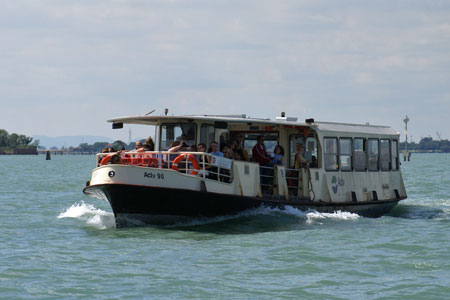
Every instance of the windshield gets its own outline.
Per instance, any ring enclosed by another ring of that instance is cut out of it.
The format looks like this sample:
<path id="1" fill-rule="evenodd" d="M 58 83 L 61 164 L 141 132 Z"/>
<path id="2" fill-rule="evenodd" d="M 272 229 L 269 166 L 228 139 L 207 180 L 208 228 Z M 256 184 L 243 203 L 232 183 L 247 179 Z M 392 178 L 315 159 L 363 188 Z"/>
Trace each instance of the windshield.
<path id="1" fill-rule="evenodd" d="M 196 142 L 196 124 L 190 123 L 183 124 L 163 124 L 161 127 L 161 134 L 160 149 L 163 151 L 167 150 L 172 147 L 173 141 L 183 141 L 188 144 L 188 146 L 194 145 Z"/>

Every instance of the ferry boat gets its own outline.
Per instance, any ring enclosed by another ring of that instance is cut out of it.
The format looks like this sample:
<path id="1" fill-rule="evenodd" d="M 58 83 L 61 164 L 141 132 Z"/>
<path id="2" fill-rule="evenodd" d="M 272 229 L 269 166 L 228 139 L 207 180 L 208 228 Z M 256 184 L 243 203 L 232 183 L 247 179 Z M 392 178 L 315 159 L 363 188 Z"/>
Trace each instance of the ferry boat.
<path id="1" fill-rule="evenodd" d="M 346 211 L 369 217 L 379 217 L 387 213 L 401 200 L 407 196 L 400 169 L 399 148 L 399 133 L 386 126 L 317 122 L 313 118 L 298 123 L 297 118 L 287 117 L 283 113 L 274 120 L 253 118 L 242 115 L 137 116 L 116 118 L 109 121 L 114 129 L 123 128 L 124 124 L 152 125 L 155 129 L 155 150 L 142 152 L 130 151 L 97 154 L 97 165 L 83 191 L 87 195 L 107 200 L 110 204 L 114 213 L 117 227 L 137 226 L 151 224 L 172 224 L 202 217 L 213 217 L 230 215 L 262 206 L 281 208 L 288 206 L 304 210 L 312 209 L 322 212 Z M 187 148 L 180 152 L 174 152 L 170 148 L 176 140 L 190 146 L 202 143 L 208 147 L 216 142 L 220 149 L 227 146 L 240 154 L 240 159 L 227 158 L 204 150 L 200 152 L 194 148 Z M 272 153 L 278 144 L 284 152 L 282 164 L 257 161 L 255 149 L 257 141 L 268 153 Z"/>

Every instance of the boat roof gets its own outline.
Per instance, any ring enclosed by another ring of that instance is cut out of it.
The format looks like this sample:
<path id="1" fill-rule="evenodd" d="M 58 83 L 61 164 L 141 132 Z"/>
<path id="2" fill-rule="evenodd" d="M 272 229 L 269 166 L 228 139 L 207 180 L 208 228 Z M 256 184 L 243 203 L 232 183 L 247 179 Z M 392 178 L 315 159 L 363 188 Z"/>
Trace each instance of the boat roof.
<path id="1" fill-rule="evenodd" d="M 248 124 L 253 125 L 257 124 L 274 125 L 272 126 L 278 125 L 295 128 L 297 126 L 313 128 L 320 131 L 337 132 L 362 133 L 388 135 L 399 135 L 399 133 L 388 126 L 373 125 L 365 124 L 356 124 L 329 122 L 314 121 L 306 123 L 297 122 L 297 119 L 288 117 L 282 118 L 276 118 L 276 120 L 272 120 L 268 118 L 251 118 L 244 114 L 240 115 L 188 115 L 172 116 L 165 115 L 157 116 L 135 116 L 121 117 L 108 120 L 108 122 L 129 124 L 152 125 L 157 125 L 161 123 L 171 123 L 200 121 L 207 122 L 222 122 Z"/>

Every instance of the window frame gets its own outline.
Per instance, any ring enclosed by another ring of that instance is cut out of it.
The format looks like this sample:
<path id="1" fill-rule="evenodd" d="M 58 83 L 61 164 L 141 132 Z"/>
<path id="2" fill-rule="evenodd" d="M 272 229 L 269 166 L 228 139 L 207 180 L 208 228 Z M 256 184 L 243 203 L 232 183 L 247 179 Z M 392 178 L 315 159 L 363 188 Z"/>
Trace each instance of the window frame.
<path id="1" fill-rule="evenodd" d="M 391 170 L 394 171 L 398 171 L 400 170 L 400 166 L 399 149 L 399 143 L 398 139 L 393 139 L 391 140 Z M 392 148 L 395 141 L 396 145 L 395 149 L 393 149 Z M 395 150 L 395 153 L 393 152 L 392 151 L 393 150 Z M 395 165 L 395 170 L 394 167 L 394 163 Z"/>
<path id="2" fill-rule="evenodd" d="M 367 141 L 367 170 L 370 172 L 379 172 L 380 170 L 380 142 L 379 138 L 368 138 Z M 372 141 L 376 141 L 377 143 L 377 152 L 376 157 L 375 155 L 377 161 L 376 166 L 376 170 L 370 168 L 370 156 L 371 158 L 370 149 L 370 142 Z"/>
<path id="3" fill-rule="evenodd" d="M 214 125 L 215 124 L 205 123 L 201 123 L 200 128 L 200 137 L 197 144 L 202 143 L 204 143 L 206 146 L 206 150 L 211 144 L 211 143 L 215 141 L 215 135 L 216 131 Z M 212 130 L 213 137 L 212 141 L 208 141 L 208 137 L 209 133 L 207 131 L 206 141 L 203 141 L 202 139 L 202 135 L 203 131 L 202 131 L 205 126 L 207 130 L 209 128 L 207 127 L 212 127 L 213 131 Z"/>
<path id="4" fill-rule="evenodd" d="M 340 137 L 339 140 L 338 148 L 339 156 L 339 169 L 343 172 L 352 172 L 353 170 L 353 138 L 349 137 Z M 344 156 L 349 156 L 350 158 L 350 168 L 348 169 L 343 169 L 343 166 L 341 158 L 343 155 L 341 151 L 341 141 L 343 140 L 349 140 L 350 142 L 349 154 L 345 154 Z"/>
<path id="5" fill-rule="evenodd" d="M 368 156 L 367 145 L 367 138 L 357 137 L 355 138 L 353 138 L 353 146 L 352 150 L 353 152 L 353 156 L 354 162 L 353 167 L 356 172 L 367 172 L 368 170 L 368 159 L 367 154 Z M 362 149 L 364 160 L 364 168 L 357 168 L 356 159 L 356 148 L 355 150 L 356 144 L 357 146 L 356 140 L 362 140 Z"/>
<path id="6" fill-rule="evenodd" d="M 170 149 L 170 145 L 167 149 L 163 150 L 164 148 L 163 146 L 162 148 L 163 138 L 163 130 L 164 126 L 168 126 L 172 125 L 175 126 L 180 126 L 184 124 L 194 125 L 194 137 L 193 142 L 194 140 L 195 145 L 197 145 L 197 133 L 198 127 L 197 123 L 189 122 L 180 122 L 178 123 L 162 123 L 158 126 L 160 126 L 159 133 L 160 133 L 159 147 L 160 151 L 168 151 L 166 150 Z M 191 141 L 185 141 L 187 143 Z M 176 140 L 175 138 L 174 141 Z"/>
<path id="7" fill-rule="evenodd" d="M 380 159 L 379 163 L 379 167 L 382 172 L 390 171 L 392 168 L 392 163 L 391 144 L 391 140 L 388 138 L 381 138 L 379 141 L 379 155 Z M 383 141 L 387 141 L 388 143 L 388 148 L 387 146 L 388 151 L 388 155 L 387 156 L 389 159 L 387 167 L 387 169 L 383 168 L 383 160 L 382 145 Z"/>
<path id="8" fill-rule="evenodd" d="M 339 162 L 339 138 L 335 136 L 331 137 L 324 136 L 326 137 L 323 137 L 323 157 L 324 163 L 323 161 L 324 166 L 324 170 L 328 172 L 339 172 L 340 168 Z M 334 139 L 336 142 L 336 153 L 327 153 L 326 148 L 326 141 L 324 141 L 328 139 Z M 334 169 L 328 169 L 327 166 L 327 161 L 326 157 L 329 156 L 333 156 L 331 155 L 335 156 L 336 168 Z"/>

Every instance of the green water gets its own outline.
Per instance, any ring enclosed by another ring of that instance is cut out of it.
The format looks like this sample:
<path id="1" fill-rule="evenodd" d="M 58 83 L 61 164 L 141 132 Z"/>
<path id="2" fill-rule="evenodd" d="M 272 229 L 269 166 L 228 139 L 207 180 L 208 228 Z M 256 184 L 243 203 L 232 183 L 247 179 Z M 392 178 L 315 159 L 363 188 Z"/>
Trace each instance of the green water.
<path id="1" fill-rule="evenodd" d="M 178 227 L 115 229 L 110 207 L 106 202 L 84 196 L 81 191 L 95 164 L 94 156 L 53 156 L 50 162 L 42 156 L 0 156 L 0 299 L 284 299 L 450 299 L 450 154 L 418 154 L 413 156 L 411 162 L 401 165 L 409 199 L 401 202 L 388 216 L 376 219 L 363 218 L 349 213 L 322 214 L 315 212 L 306 213 L 293 209 L 282 211 L 261 208 L 232 218 L 201 220 Z"/>

